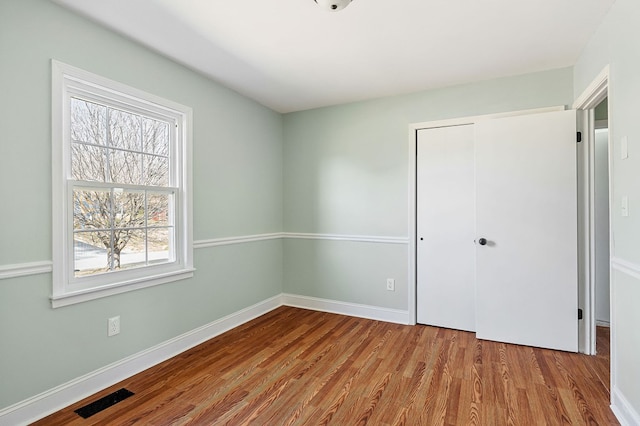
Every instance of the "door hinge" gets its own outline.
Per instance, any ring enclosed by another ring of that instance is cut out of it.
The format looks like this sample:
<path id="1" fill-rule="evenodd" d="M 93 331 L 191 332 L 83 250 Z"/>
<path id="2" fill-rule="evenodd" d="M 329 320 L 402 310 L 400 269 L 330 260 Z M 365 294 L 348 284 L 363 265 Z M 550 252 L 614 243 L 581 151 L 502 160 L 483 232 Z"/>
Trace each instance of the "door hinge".
<path id="1" fill-rule="evenodd" d="M 578 309 L 578 320 L 582 320 L 583 318 L 583 311 L 582 309 Z"/>
<path id="2" fill-rule="evenodd" d="M 581 132 L 577 132 L 577 141 L 578 143 L 582 142 L 582 134 Z"/>

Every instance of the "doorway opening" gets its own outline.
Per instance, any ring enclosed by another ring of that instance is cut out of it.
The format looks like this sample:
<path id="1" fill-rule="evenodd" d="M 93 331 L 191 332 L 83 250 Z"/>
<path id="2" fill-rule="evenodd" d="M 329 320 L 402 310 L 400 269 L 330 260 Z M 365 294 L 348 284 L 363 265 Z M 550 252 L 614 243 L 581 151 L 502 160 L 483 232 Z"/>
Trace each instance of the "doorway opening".
<path id="1" fill-rule="evenodd" d="M 610 244 L 609 187 L 609 147 L 608 96 L 597 105 L 594 111 L 594 126 L 593 145 L 594 168 L 592 172 L 594 176 L 594 210 L 594 284 L 596 337 L 595 342 L 595 353 L 601 353 L 609 350 L 609 342 L 602 340 L 603 336 L 610 336 L 607 329 L 598 331 L 599 326 L 609 328 L 610 324 Z"/>
<path id="2" fill-rule="evenodd" d="M 597 326 L 608 326 L 610 322 L 609 291 L 611 236 L 610 226 L 611 198 L 611 181 L 610 177 L 612 145 L 609 136 L 611 124 L 609 117 L 609 67 L 607 66 L 576 101 L 573 106 L 578 112 L 578 128 L 583 134 L 583 143 L 579 144 L 578 156 L 579 176 L 579 257 L 580 261 L 579 274 L 579 306 L 585 312 L 579 328 L 579 339 L 580 351 L 590 355 L 597 354 Z"/>
<path id="3" fill-rule="evenodd" d="M 610 273 L 609 269 L 610 249 L 609 236 L 610 232 L 609 203 L 609 140 L 608 117 L 608 98 L 605 98 L 594 110 L 595 119 L 594 134 L 594 201 L 594 232 L 595 266 L 594 270 L 595 290 L 595 318 L 596 326 L 610 327 Z"/>

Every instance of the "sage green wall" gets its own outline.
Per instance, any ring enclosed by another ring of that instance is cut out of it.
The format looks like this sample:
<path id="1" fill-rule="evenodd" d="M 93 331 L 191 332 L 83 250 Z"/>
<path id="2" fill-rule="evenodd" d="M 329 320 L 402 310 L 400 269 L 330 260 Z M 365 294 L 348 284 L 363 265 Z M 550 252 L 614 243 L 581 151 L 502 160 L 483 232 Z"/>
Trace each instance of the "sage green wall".
<path id="1" fill-rule="evenodd" d="M 609 116 L 610 136 L 613 146 L 611 175 L 613 187 L 612 213 L 611 220 L 614 237 L 612 252 L 614 266 L 621 261 L 636 271 L 630 274 L 615 270 L 612 279 L 612 333 L 615 337 L 612 348 L 612 393 L 623 395 L 640 419 L 640 365 L 637 361 L 640 348 L 640 333 L 637 328 L 640 323 L 640 226 L 640 130 L 638 123 L 640 116 L 638 105 L 640 93 L 640 4 L 637 0 L 617 0 L 604 20 L 585 48 L 574 69 L 574 96 L 579 97 L 606 65 L 610 64 L 609 103 Z M 628 139 L 629 159 L 622 160 L 620 156 L 620 141 L 625 135 Z M 623 217 L 620 212 L 621 199 L 624 195 L 629 197 L 629 217 Z"/>
<path id="2" fill-rule="evenodd" d="M 60 7 L 47 0 L 0 0 L 0 130 L 1 231 L 0 246 L 0 266 L 51 260 L 51 63 L 53 58 L 194 108 L 193 170 L 194 240 L 199 240 L 282 231 L 282 116 L 216 83 Z M 50 306 L 51 273 L 0 280 L 0 409 L 44 391 L 280 293 L 282 289 L 282 242 L 275 240 L 195 250 L 195 278 L 52 310 Z M 107 317 L 121 315 L 122 333 L 106 338 Z"/>
<path id="3" fill-rule="evenodd" d="M 569 105 L 573 102 L 572 69 L 561 69 L 458 86 L 406 95 L 286 114 L 284 118 L 284 225 L 286 232 L 374 236 L 408 238 L 409 174 L 409 125 L 413 123 L 550 106 Z M 403 310 L 408 310 L 408 245 L 289 239 L 284 241 L 284 291 L 290 293 Z M 389 292 L 385 290 L 386 278 L 396 278 L 396 292 Z M 335 250 L 339 251 L 339 256 L 330 254 Z"/>

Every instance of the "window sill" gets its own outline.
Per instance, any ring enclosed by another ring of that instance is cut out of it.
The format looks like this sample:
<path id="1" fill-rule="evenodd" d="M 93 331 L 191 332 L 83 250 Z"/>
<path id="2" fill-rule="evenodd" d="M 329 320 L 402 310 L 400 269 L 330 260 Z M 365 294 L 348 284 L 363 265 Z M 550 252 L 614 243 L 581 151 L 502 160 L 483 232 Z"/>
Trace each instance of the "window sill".
<path id="1" fill-rule="evenodd" d="M 96 288 L 66 293 L 57 295 L 53 295 L 50 297 L 52 308 L 58 308 L 110 296 L 140 289 L 172 282 L 193 277 L 195 269 L 185 269 L 152 276 L 134 279 Z"/>

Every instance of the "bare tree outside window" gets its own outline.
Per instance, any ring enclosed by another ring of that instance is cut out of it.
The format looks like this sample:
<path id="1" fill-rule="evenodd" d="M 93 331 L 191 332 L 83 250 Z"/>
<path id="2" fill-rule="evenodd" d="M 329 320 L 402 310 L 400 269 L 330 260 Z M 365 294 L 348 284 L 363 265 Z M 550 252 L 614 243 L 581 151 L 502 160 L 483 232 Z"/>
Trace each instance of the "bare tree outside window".
<path id="1" fill-rule="evenodd" d="M 71 98 L 71 176 L 76 182 L 73 187 L 74 270 L 77 277 L 158 263 L 173 261 L 174 224 L 172 218 L 173 192 L 170 187 L 170 142 L 169 129 L 170 123 L 132 112 L 116 109 L 78 98 Z"/>

